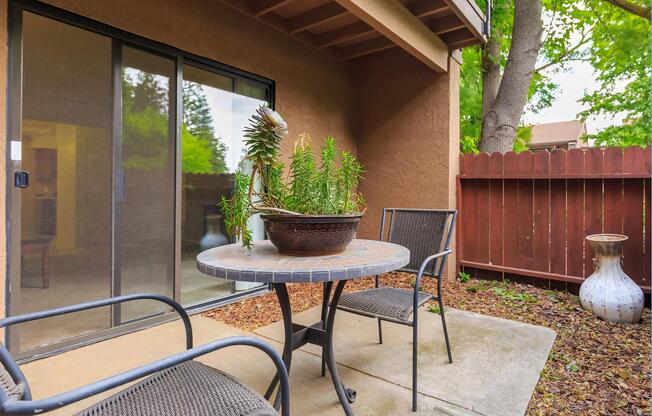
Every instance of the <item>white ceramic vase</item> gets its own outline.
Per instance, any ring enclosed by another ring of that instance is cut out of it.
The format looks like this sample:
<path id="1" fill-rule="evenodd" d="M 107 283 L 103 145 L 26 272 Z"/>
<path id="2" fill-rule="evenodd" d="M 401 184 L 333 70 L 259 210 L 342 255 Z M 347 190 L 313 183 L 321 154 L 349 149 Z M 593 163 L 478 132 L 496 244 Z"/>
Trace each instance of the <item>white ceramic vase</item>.
<path id="1" fill-rule="evenodd" d="M 584 309 L 591 311 L 599 317 L 605 320 L 614 322 L 637 323 L 640 319 L 644 306 L 644 295 L 639 286 L 622 270 L 621 263 L 622 246 L 628 237 L 623 235 L 613 234 L 598 234 L 585 237 L 595 254 L 594 262 L 595 272 L 585 280 L 581 286 L 579 295 L 581 304 Z"/>

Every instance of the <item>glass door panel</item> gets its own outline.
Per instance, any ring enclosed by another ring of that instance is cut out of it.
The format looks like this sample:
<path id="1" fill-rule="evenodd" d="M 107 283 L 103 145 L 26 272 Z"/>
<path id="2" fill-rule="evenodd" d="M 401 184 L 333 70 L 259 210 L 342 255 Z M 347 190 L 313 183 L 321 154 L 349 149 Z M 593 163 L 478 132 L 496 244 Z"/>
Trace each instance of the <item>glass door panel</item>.
<path id="1" fill-rule="evenodd" d="M 22 170 L 30 173 L 30 187 L 19 190 L 21 199 L 20 226 L 21 237 L 20 254 L 21 269 L 20 284 L 14 286 L 12 301 L 17 308 L 14 313 L 24 313 L 78 303 L 111 296 L 112 202 L 112 137 L 111 42 L 109 38 L 24 11 L 23 16 L 22 131 Z M 110 327 L 111 315 L 108 307 L 98 310 L 20 325 L 19 350 L 26 350 L 82 334 Z"/>
<path id="2" fill-rule="evenodd" d="M 246 91 L 263 97 L 259 98 L 237 94 L 235 79 L 189 65 L 184 65 L 183 70 L 182 188 L 182 224 L 181 301 L 185 306 L 199 304 L 259 285 L 242 282 L 233 282 L 209 277 L 197 271 L 195 260 L 197 254 L 203 250 L 232 242 L 225 234 L 223 218 L 217 205 L 223 195 L 228 198 L 233 188 L 233 174 L 240 166 L 246 169 L 244 158 L 243 129 L 258 106 L 266 102 L 266 89 L 253 87 Z M 265 238 L 261 219 L 253 218 L 251 223 L 256 239 Z"/>
<path id="3" fill-rule="evenodd" d="M 196 270 L 195 257 L 201 250 L 232 242 L 225 236 L 224 225 L 217 204 L 222 197 L 231 195 L 235 169 L 248 169 L 244 156 L 243 129 L 259 105 L 270 101 L 270 86 L 219 73 L 210 66 L 183 65 L 183 85 L 177 85 L 177 58 L 74 26 L 18 8 L 14 10 L 11 40 L 10 132 L 21 143 L 18 158 L 12 141 L 10 170 L 29 172 L 29 187 L 11 189 L 10 313 L 15 315 L 119 295 L 146 292 L 177 296 L 186 307 L 206 303 L 259 285 L 242 282 L 234 283 L 207 277 Z M 161 313 L 168 309 L 152 302 L 142 301 L 19 325 L 10 335 L 11 348 L 24 357 L 93 338 L 92 333 Z M 265 238 L 261 218 L 252 218 L 250 224 L 257 239 Z M 183 100 L 183 125 L 177 130 L 178 100 Z M 181 264 L 174 261 L 181 250 Z M 181 235 L 174 233 L 180 221 Z"/>
<path id="4" fill-rule="evenodd" d="M 175 73 L 175 61 L 130 47 L 122 47 L 122 131 L 119 170 L 117 174 L 116 207 L 119 226 L 119 268 L 120 277 L 116 276 L 116 293 L 125 294 L 152 292 L 173 297 L 174 291 L 175 136 L 174 131 L 174 97 L 172 83 Z M 164 306 L 150 302 L 132 302 L 121 306 L 120 322 L 126 322 L 166 310 Z"/>

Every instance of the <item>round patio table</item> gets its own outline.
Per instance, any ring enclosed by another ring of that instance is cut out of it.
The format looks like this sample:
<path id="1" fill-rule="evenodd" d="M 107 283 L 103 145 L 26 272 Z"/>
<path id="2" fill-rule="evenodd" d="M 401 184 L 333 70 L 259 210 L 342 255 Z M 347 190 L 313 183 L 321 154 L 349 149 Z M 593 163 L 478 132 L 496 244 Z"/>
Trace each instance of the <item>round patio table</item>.
<path id="1" fill-rule="evenodd" d="M 281 255 L 269 240 L 255 241 L 252 253 L 248 253 L 238 244 L 225 245 L 204 251 L 197 256 L 197 268 L 201 272 L 214 277 L 238 281 L 267 283 L 271 284 L 278 298 L 284 322 L 284 340 L 283 359 L 289 373 L 293 351 L 308 343 L 322 346 L 322 376 L 325 376 L 325 365 L 328 367 L 338 397 L 347 416 L 353 415 L 350 403 L 355 402 L 356 392 L 352 389 L 344 387 L 337 370 L 333 347 L 333 331 L 335 315 L 340 297 L 347 281 L 353 279 L 381 274 L 401 268 L 409 264 L 410 254 L 408 249 L 399 245 L 380 241 L 355 239 L 343 253 L 333 255 L 300 257 Z M 323 296 L 320 321 L 308 326 L 293 323 L 286 283 L 312 283 L 323 282 Z M 275 377 L 265 395 L 267 399 L 271 398 L 278 381 Z M 274 406 L 278 409 L 281 403 L 277 394 Z M 335 290 L 331 297 L 333 283 L 337 283 Z"/>

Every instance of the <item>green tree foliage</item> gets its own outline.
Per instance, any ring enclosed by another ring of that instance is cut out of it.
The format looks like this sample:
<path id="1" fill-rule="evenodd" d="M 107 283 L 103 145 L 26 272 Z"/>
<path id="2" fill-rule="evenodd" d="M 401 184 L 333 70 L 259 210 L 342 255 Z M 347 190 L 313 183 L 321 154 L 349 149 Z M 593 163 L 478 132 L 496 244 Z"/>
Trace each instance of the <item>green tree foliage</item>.
<path id="1" fill-rule="evenodd" d="M 480 48 L 475 47 L 463 48 L 462 57 L 463 61 L 461 70 L 460 89 L 460 119 L 461 123 L 460 136 L 461 149 L 462 153 L 478 153 L 477 144 L 481 134 L 482 120 L 482 69 Z"/>
<path id="2" fill-rule="evenodd" d="M 580 101 L 589 107 L 576 116 L 583 118 L 599 115 L 609 117 L 621 112 L 626 114 L 627 119 L 622 125 L 614 126 L 587 138 L 595 139 L 597 145 L 618 146 L 650 143 L 650 21 L 618 8 L 603 0 L 544 0 L 545 24 L 538 64 L 530 87 L 527 107 L 529 111 L 537 112 L 551 106 L 560 91 L 552 78 L 548 74 L 568 70 L 568 63 L 575 61 L 589 62 L 595 70 L 596 92 L 586 94 Z M 461 152 L 466 153 L 477 153 L 477 143 L 481 134 L 483 81 L 486 50 L 481 45 L 464 49 L 460 88 L 461 122 Z M 491 36 L 499 40 L 500 52 L 498 57 L 489 57 L 503 69 L 509 51 L 513 20 L 513 2 L 509 0 L 493 0 Z M 525 130 L 519 129 L 515 146 L 515 151 L 522 151 L 529 140 Z M 485 7 L 485 0 L 476 0 L 480 7 Z M 624 92 L 618 92 L 618 87 L 624 85 Z"/>
<path id="3" fill-rule="evenodd" d="M 160 169 L 169 162 L 169 98 L 167 88 L 155 75 L 143 72 L 131 73 L 123 70 L 122 79 L 123 166 L 129 169 Z M 227 171 L 225 160 L 226 148 L 220 139 L 215 136 L 210 108 L 205 95 L 199 84 L 184 82 L 183 95 L 184 107 L 182 133 L 182 170 L 186 173 L 223 173 Z"/>
<path id="4" fill-rule="evenodd" d="M 227 151 L 226 147 L 220 138 L 216 136 L 213 126 L 213 119 L 210 113 L 210 108 L 205 94 L 200 84 L 188 81 L 183 81 L 183 122 L 184 126 L 193 138 L 193 139 L 201 144 L 200 148 L 195 151 L 202 151 L 201 155 L 197 154 L 188 155 L 188 161 L 184 158 L 184 172 L 201 173 L 224 173 L 228 171 L 225 160 L 225 156 Z M 202 162 L 202 166 L 197 165 L 190 162 L 191 159 Z M 210 163 L 211 168 L 207 170 L 205 166 L 206 162 Z M 186 148 L 185 139 L 184 137 L 184 149 Z M 193 146 L 188 146 L 189 150 Z"/>
<path id="5" fill-rule="evenodd" d="M 516 135 L 516 139 L 514 145 L 514 152 L 519 153 L 529 149 L 529 143 L 531 142 L 532 134 L 532 130 L 531 126 L 522 126 L 517 129 Z"/>
<path id="6" fill-rule="evenodd" d="M 650 21 L 605 2 L 596 0 L 588 2 L 589 7 L 583 13 L 593 26 L 591 37 L 592 44 L 587 57 L 596 72 L 597 87 L 594 92 L 584 96 L 581 101 L 589 107 L 579 114 L 582 117 L 601 115 L 609 117 L 619 113 L 625 113 L 625 121 L 620 125 L 615 125 L 588 137 L 595 140 L 596 145 L 607 146 L 649 145 L 651 141 L 651 127 L 650 117 L 651 61 Z M 645 5 L 644 1 L 639 1 L 640 5 Z"/>
<path id="7" fill-rule="evenodd" d="M 169 134 L 167 110 L 167 95 L 165 89 L 161 87 L 155 77 L 151 74 L 140 72 L 134 78 L 123 70 L 122 79 L 122 139 L 123 167 L 127 169 L 159 169 L 165 165 L 169 155 Z"/>
<path id="8" fill-rule="evenodd" d="M 214 153 L 216 148 L 211 142 L 193 135 L 184 124 L 182 131 L 182 171 L 185 173 L 222 173 L 226 171 L 225 167 L 221 170 L 216 170 Z M 223 162 L 223 156 L 221 160 Z"/>

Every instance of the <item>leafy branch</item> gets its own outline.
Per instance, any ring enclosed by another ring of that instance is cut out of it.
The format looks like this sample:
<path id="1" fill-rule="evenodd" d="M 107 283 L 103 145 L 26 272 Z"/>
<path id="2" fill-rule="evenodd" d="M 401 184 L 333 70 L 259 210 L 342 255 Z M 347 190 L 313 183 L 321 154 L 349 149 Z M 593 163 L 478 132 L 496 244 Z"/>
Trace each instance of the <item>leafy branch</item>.
<path id="1" fill-rule="evenodd" d="M 629 0 L 603 0 L 612 5 L 637 16 L 650 20 L 651 18 L 651 10 L 650 6 L 641 5 Z"/>
<path id="2" fill-rule="evenodd" d="M 551 59 L 546 63 L 536 68 L 533 72 L 538 73 L 552 66 L 565 62 L 579 60 L 584 60 L 581 56 L 574 55 L 579 51 L 581 47 L 589 43 L 590 39 L 591 28 L 586 30 L 582 31 L 580 39 L 574 46 L 568 47 L 563 50 L 556 56 Z"/>

